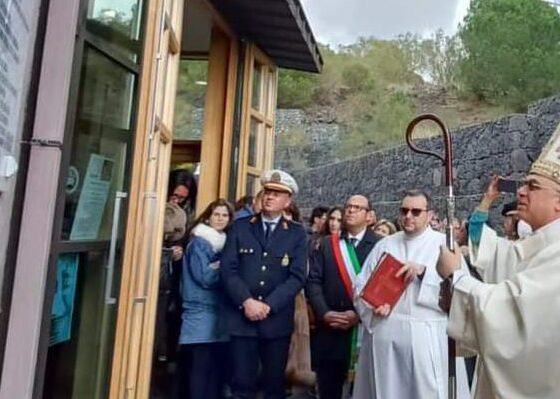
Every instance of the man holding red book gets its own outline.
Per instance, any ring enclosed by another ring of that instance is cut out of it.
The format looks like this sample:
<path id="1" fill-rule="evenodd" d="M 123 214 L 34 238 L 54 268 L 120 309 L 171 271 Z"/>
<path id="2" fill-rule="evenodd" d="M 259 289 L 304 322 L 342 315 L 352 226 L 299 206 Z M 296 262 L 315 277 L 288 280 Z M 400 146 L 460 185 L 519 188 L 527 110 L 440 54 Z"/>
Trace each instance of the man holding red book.
<path id="1" fill-rule="evenodd" d="M 352 303 L 352 286 L 364 260 L 379 239 L 367 226 L 372 222 L 373 212 L 368 199 L 360 195 L 349 197 L 344 207 L 344 228 L 341 238 L 336 234 L 323 238 L 311 258 L 307 289 L 308 300 L 316 315 L 318 323 L 312 334 L 312 359 L 318 379 L 319 392 L 321 399 L 340 399 L 350 366 L 354 362 L 352 353 L 356 353 L 358 341 L 357 328 L 359 320 Z"/>
<path id="2" fill-rule="evenodd" d="M 440 246 L 445 244 L 445 235 L 434 230 L 428 225 L 432 215 L 431 198 L 424 192 L 416 189 L 406 192 L 401 203 L 399 221 L 403 231 L 382 239 L 373 249 L 366 260 L 362 271 L 357 277 L 354 289 L 354 305 L 360 316 L 364 331 L 353 395 L 353 399 L 375 399 L 396 398 L 419 399 L 447 399 L 447 336 L 446 331 L 447 317 L 438 304 L 441 279 L 435 270 Z M 395 299 L 388 294 L 386 302 L 375 302 L 379 306 L 373 306 L 364 299 L 371 298 L 372 285 L 368 283 L 382 260 L 386 260 L 387 253 L 404 265 L 394 274 L 400 279 L 401 285 L 402 295 L 392 307 L 389 303 Z M 464 361 L 460 358 L 457 362 L 457 373 L 458 399 L 470 398 Z"/>

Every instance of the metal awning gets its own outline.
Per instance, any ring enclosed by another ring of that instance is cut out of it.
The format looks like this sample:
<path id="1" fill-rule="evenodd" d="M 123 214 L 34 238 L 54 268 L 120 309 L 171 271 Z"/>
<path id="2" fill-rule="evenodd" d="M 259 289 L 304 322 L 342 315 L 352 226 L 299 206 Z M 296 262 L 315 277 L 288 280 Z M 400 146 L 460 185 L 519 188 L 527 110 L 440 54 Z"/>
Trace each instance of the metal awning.
<path id="1" fill-rule="evenodd" d="M 241 38 L 245 38 L 257 44 L 261 50 L 274 60 L 279 67 L 312 72 L 321 72 L 323 61 L 319 49 L 299 0 L 209 0 L 234 28 Z"/>

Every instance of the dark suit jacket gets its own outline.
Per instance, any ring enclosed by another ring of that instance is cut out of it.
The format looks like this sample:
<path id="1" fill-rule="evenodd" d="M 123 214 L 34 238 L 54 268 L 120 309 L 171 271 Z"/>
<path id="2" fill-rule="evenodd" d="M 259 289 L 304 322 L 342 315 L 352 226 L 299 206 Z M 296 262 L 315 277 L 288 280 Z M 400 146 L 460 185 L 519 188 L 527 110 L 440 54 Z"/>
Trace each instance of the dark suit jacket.
<path id="1" fill-rule="evenodd" d="M 312 346 L 314 361 L 320 361 L 320 359 L 336 359 L 340 360 L 349 359 L 351 346 L 351 329 L 346 331 L 331 328 L 323 322 L 324 315 L 329 311 L 341 311 L 354 310 L 353 304 L 346 291 L 337 268 L 329 236 L 322 239 L 318 248 L 313 253 L 310 260 L 310 271 L 306 289 L 308 301 L 311 305 L 318 321 L 313 335 Z M 380 238 L 368 228 L 363 238 L 356 248 L 356 254 L 360 263 L 363 263 L 374 246 Z"/>
<path id="2" fill-rule="evenodd" d="M 288 336 L 292 333 L 294 321 L 294 297 L 305 285 L 307 262 L 306 232 L 301 224 L 281 219 L 269 239 L 265 240 L 261 217 L 257 216 L 236 220 L 228 233 L 221 261 L 221 279 L 229 299 L 226 310 L 230 335 L 266 338 L 276 338 Z M 247 319 L 241 305 L 248 297 L 263 301 L 271 307 L 271 312 L 265 320 L 254 322 Z"/>

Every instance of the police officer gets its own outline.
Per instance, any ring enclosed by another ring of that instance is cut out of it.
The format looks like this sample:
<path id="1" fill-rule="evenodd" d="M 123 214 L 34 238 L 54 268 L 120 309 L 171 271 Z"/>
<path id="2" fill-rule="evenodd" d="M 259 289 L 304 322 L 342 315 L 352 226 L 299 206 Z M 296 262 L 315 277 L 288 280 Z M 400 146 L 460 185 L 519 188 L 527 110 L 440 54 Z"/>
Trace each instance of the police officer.
<path id="1" fill-rule="evenodd" d="M 294 307 L 295 297 L 305 284 L 307 255 L 306 234 L 302 225 L 283 219 L 282 213 L 290 204 L 298 189 L 296 182 L 289 174 L 279 170 L 266 171 L 261 179 L 263 187 L 262 210 L 260 214 L 237 220 L 229 231 L 221 262 L 221 276 L 229 301 L 227 316 L 231 338 L 232 390 L 233 398 L 256 398 L 259 369 L 262 374 L 260 379 L 265 399 L 285 398 L 284 377 L 294 320 Z"/>

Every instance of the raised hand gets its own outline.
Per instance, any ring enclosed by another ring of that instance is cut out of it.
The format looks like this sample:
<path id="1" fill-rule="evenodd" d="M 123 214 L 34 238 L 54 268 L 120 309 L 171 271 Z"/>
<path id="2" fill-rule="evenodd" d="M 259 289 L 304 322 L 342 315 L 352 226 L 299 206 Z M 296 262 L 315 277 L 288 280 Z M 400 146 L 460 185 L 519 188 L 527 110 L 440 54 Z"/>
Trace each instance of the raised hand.
<path id="1" fill-rule="evenodd" d="M 457 270 L 461 268 L 461 252 L 458 250 L 454 252 L 448 249 L 446 245 L 442 245 L 440 248 L 440 253 L 436 267 L 437 271 L 441 278 L 446 279 L 451 275 Z M 457 243 L 455 248 L 458 248 Z"/>

